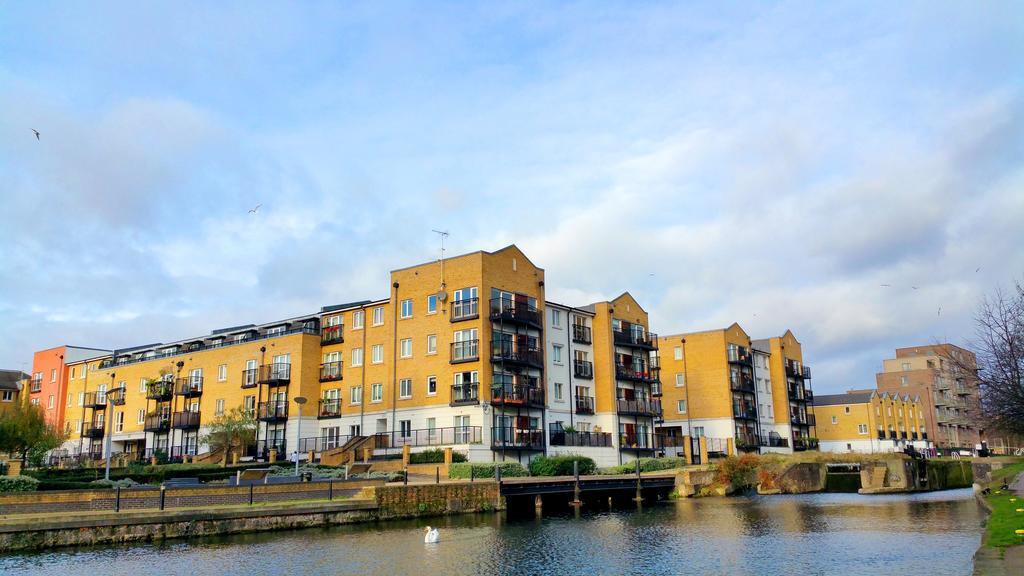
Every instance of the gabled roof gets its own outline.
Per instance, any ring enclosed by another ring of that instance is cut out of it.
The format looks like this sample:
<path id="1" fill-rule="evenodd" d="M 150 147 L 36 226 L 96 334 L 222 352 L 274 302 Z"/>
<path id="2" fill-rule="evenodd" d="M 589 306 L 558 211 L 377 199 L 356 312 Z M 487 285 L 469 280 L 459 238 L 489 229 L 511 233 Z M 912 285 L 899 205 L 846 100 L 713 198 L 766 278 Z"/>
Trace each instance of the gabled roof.
<path id="1" fill-rule="evenodd" d="M 846 404 L 860 404 L 869 402 L 874 394 L 874 391 L 870 392 L 862 392 L 841 394 L 823 395 L 815 395 L 813 401 L 813 406 L 843 405 Z"/>
<path id="2" fill-rule="evenodd" d="M 30 375 L 20 370 L 12 370 L 0 369 L 0 389 L 5 390 L 21 390 L 21 381 L 30 378 Z"/>

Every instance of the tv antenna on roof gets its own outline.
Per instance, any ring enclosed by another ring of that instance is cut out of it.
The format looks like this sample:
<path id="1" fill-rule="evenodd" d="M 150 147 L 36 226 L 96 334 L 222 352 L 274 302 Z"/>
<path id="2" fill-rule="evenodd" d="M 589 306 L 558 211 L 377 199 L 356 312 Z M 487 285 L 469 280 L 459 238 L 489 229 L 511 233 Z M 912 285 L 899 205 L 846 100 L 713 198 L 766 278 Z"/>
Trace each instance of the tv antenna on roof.
<path id="1" fill-rule="evenodd" d="M 441 250 L 441 256 L 440 260 L 441 270 L 441 282 L 440 289 L 436 296 L 439 301 L 443 304 L 447 298 L 447 294 L 445 290 L 446 284 L 445 285 L 444 268 L 445 246 L 445 240 L 449 235 L 449 231 L 435 230 L 431 230 L 440 236 Z"/>

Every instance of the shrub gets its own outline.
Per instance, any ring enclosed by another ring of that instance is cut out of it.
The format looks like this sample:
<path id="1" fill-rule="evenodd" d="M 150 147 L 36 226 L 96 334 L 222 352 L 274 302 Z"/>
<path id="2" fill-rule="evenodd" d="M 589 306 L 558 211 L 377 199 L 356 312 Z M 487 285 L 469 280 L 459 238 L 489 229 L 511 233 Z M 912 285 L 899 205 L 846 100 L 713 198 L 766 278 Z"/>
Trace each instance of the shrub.
<path id="1" fill-rule="evenodd" d="M 543 456 L 539 456 L 533 459 L 530 463 L 530 474 L 536 476 L 565 476 L 573 474 L 573 463 L 578 461 L 578 470 L 580 475 L 589 475 L 594 473 L 596 469 L 596 465 L 593 459 L 584 456 L 574 455 L 558 455 L 549 457 Z"/>
<path id="2" fill-rule="evenodd" d="M 36 479 L 28 476 L 22 476 L 4 476 L 0 477 L 0 492 L 27 492 L 36 491 L 40 482 Z"/>
<path id="3" fill-rule="evenodd" d="M 684 458 L 676 457 L 667 457 L 663 458 L 640 458 L 640 467 L 642 472 L 651 472 L 679 468 L 688 465 Z M 606 474 L 628 474 L 635 473 L 636 467 L 636 461 L 606 469 L 602 469 L 601 473 Z"/>
<path id="4" fill-rule="evenodd" d="M 718 463 L 716 478 L 716 483 L 737 488 L 745 488 L 755 485 L 758 479 L 757 474 L 760 459 L 754 454 L 743 454 L 739 456 L 729 456 Z"/>
<path id="5" fill-rule="evenodd" d="M 527 471 L 522 465 L 517 462 L 497 462 L 493 463 L 453 463 L 449 468 L 449 478 L 458 479 L 467 479 L 471 477 L 471 472 L 474 478 L 495 478 L 495 468 L 500 468 L 502 477 L 511 477 L 528 476 Z"/>
<path id="6" fill-rule="evenodd" d="M 91 487 L 108 488 L 130 488 L 139 484 L 130 478 L 123 478 L 118 480 L 112 480 L 100 479 L 90 482 Z"/>
<path id="7" fill-rule="evenodd" d="M 410 464 L 419 464 L 444 463 L 444 449 L 440 448 L 430 449 L 420 452 L 410 454 Z M 468 460 L 465 454 L 457 452 L 452 452 L 452 459 L 453 463 L 464 462 Z"/>

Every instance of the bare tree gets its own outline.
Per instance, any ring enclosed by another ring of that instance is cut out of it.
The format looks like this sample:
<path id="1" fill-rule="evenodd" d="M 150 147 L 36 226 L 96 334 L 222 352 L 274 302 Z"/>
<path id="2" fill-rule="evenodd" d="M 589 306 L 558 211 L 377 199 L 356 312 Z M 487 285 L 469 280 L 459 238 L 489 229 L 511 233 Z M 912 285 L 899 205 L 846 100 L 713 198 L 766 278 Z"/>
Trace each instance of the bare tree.
<path id="1" fill-rule="evenodd" d="M 1010 294 L 998 288 L 992 295 L 983 298 L 975 315 L 975 332 L 969 346 L 977 356 L 977 368 L 954 355 L 948 357 L 955 369 L 964 374 L 974 374 L 980 390 L 981 414 L 991 429 L 1016 436 L 1024 436 L 1024 285 L 1018 283 Z"/>

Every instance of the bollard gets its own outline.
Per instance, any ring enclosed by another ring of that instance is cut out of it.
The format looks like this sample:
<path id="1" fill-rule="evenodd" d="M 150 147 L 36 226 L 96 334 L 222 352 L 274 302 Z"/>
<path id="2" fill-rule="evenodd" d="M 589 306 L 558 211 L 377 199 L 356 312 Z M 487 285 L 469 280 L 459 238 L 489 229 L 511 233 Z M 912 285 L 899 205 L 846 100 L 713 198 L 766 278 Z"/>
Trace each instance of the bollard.
<path id="1" fill-rule="evenodd" d="M 501 484 L 501 469 L 500 465 L 496 465 L 494 469 L 495 471 L 495 476 L 496 480 L 499 485 Z"/>
<path id="2" fill-rule="evenodd" d="M 440 479 L 439 466 L 438 468 L 437 466 L 435 471 L 436 473 L 435 483 L 439 485 Z"/>
<path id="3" fill-rule="evenodd" d="M 119 512 L 120 508 L 121 498 L 121 489 L 119 485 L 116 490 L 115 508 L 115 512 Z"/>
<path id="4" fill-rule="evenodd" d="M 165 508 L 165 501 L 166 489 L 165 485 L 161 484 L 160 489 L 160 493 L 159 510 L 163 511 Z"/>
<path id="5" fill-rule="evenodd" d="M 408 469 L 407 466 L 404 470 L 403 480 L 403 484 L 407 486 L 408 484 Z"/>
<path id="6" fill-rule="evenodd" d="M 475 470 L 471 463 L 470 468 L 470 475 L 471 473 L 470 479 L 471 483 L 475 481 Z"/>
<path id="7" fill-rule="evenodd" d="M 251 506 L 253 505 L 254 497 L 254 486 L 251 482 L 249 485 L 249 505 Z"/>
<path id="8" fill-rule="evenodd" d="M 331 501 L 333 500 L 333 479 L 330 479 L 329 481 L 328 500 Z"/>

